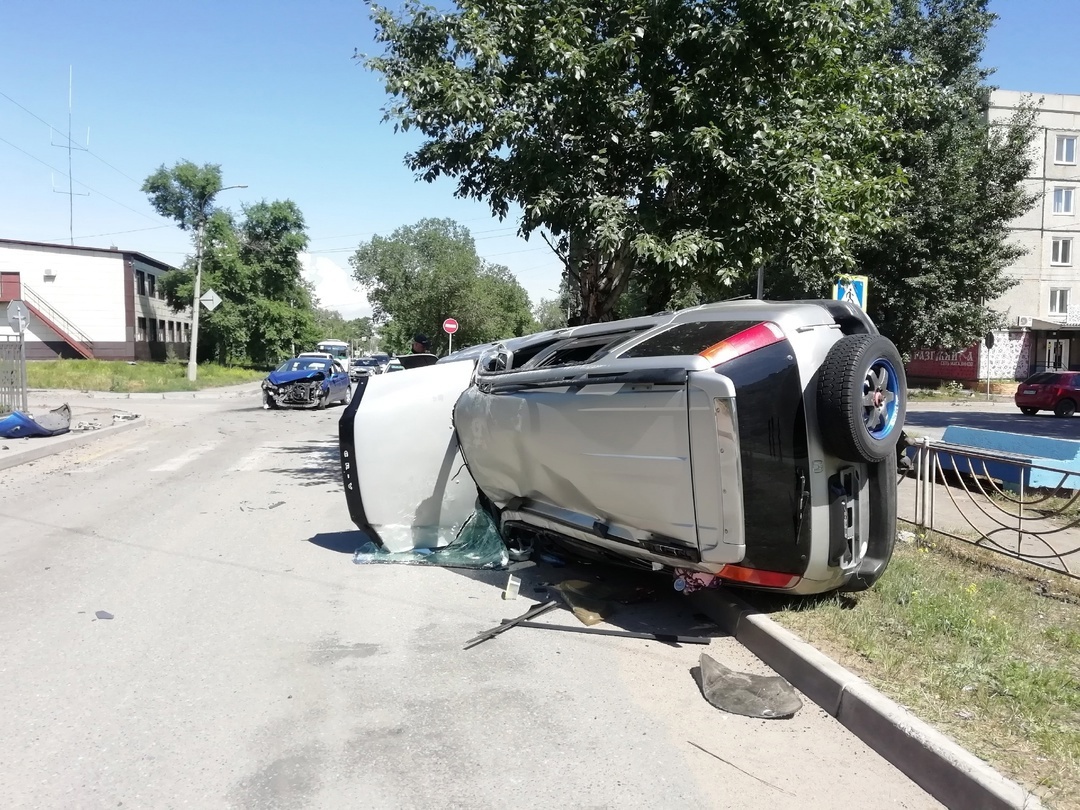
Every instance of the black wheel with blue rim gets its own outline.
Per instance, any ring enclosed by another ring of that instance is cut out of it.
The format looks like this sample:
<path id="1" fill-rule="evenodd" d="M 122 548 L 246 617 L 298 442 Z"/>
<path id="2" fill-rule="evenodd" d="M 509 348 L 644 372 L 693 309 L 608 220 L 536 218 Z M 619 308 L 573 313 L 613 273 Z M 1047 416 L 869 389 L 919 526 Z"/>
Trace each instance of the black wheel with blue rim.
<path id="1" fill-rule="evenodd" d="M 901 357 L 892 342 L 881 335 L 859 334 L 844 336 L 830 350 L 821 368 L 818 387 L 818 420 L 826 449 L 846 461 L 876 463 L 884 460 L 894 451 L 904 425 L 907 393 L 906 378 Z"/>

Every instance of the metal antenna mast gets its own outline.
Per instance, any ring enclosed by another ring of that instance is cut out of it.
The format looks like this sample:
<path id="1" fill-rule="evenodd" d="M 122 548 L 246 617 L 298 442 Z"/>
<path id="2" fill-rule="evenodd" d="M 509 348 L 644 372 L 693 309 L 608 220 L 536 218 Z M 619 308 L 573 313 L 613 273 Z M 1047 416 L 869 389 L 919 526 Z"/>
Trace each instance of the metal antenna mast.
<path id="1" fill-rule="evenodd" d="M 86 147 L 73 146 L 72 131 L 73 68 L 69 65 L 69 95 L 68 130 L 66 144 L 57 144 L 52 141 L 53 130 L 50 128 L 50 137 L 51 145 L 67 149 L 68 157 L 68 173 L 69 187 L 67 192 L 55 188 L 55 179 L 53 179 L 53 192 L 67 194 L 69 198 L 69 238 L 70 244 L 74 245 L 73 232 L 73 196 L 89 196 L 89 192 L 77 194 L 73 192 L 73 177 L 72 150 L 88 151 L 89 141 L 89 127 L 87 131 Z"/>

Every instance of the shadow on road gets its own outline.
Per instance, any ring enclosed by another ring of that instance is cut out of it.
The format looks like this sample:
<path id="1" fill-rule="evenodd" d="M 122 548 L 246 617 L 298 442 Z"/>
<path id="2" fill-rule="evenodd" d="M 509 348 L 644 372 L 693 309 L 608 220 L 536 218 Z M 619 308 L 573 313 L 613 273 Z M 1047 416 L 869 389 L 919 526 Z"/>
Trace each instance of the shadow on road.
<path id="1" fill-rule="evenodd" d="M 358 530 L 320 533 L 308 538 L 310 543 L 330 551 L 351 555 L 367 541 L 365 534 Z"/>
<path id="2" fill-rule="evenodd" d="M 293 445 L 283 445 L 275 450 L 275 455 L 284 454 L 295 460 L 295 466 L 291 464 L 269 468 L 265 471 L 297 480 L 300 486 L 313 486 L 331 484 L 341 487 L 341 478 L 338 443 L 336 439 L 330 440 L 306 440 Z"/>

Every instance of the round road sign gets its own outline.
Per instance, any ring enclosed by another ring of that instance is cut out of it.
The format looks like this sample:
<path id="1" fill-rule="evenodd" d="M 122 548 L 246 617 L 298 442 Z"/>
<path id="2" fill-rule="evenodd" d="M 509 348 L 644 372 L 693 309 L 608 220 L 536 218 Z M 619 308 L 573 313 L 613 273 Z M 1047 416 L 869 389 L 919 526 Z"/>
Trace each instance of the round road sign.
<path id="1" fill-rule="evenodd" d="M 444 332 L 452 335 L 458 331 L 459 325 L 457 321 L 453 318 L 447 318 L 442 325 Z"/>

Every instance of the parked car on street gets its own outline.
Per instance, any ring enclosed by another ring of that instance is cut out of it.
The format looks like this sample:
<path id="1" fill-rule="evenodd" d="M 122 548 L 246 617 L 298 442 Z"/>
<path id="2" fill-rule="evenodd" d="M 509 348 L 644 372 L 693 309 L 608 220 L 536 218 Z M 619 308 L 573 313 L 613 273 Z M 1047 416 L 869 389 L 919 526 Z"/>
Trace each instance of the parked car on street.
<path id="1" fill-rule="evenodd" d="M 361 384 L 339 424 L 342 470 L 351 517 L 368 536 L 392 550 L 446 545 L 478 504 L 489 512 L 510 548 L 525 548 L 538 536 L 592 557 L 685 576 L 717 577 L 726 583 L 803 594 L 868 588 L 882 575 L 891 557 L 896 534 L 896 450 L 906 411 L 906 381 L 899 353 L 860 309 L 846 302 L 742 300 L 648 317 L 562 329 L 473 349 L 406 374 Z"/>
<path id="2" fill-rule="evenodd" d="M 1035 415 L 1041 410 L 1052 410 L 1056 416 L 1064 418 L 1074 416 L 1080 404 L 1080 372 L 1059 371 L 1037 373 L 1019 384 L 1014 395 L 1014 401 L 1024 415 Z"/>
<path id="3" fill-rule="evenodd" d="M 373 357 L 361 357 L 357 358 L 353 358 L 350 368 L 350 377 L 354 381 L 360 377 L 380 373 L 381 367 L 377 358 Z"/>
<path id="4" fill-rule="evenodd" d="M 326 355 L 315 353 L 306 353 L 285 361 L 265 378 L 262 384 L 264 409 L 287 408 L 325 408 L 332 402 L 340 401 L 347 406 L 351 400 L 351 389 L 349 376 L 339 362 Z"/>

